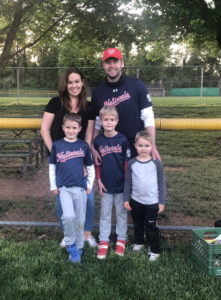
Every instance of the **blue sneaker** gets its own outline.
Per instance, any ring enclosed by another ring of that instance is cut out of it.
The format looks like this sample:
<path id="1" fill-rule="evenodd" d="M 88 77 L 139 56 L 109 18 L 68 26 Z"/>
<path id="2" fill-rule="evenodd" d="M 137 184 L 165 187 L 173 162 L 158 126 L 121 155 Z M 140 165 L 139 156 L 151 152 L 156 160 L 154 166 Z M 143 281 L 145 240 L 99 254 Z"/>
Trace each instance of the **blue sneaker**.
<path id="1" fill-rule="evenodd" d="M 81 259 L 78 248 L 77 248 L 76 244 L 74 244 L 70 246 L 65 247 L 67 248 L 65 249 L 69 252 L 69 256 L 68 261 L 70 261 L 76 263 L 81 261 Z"/>

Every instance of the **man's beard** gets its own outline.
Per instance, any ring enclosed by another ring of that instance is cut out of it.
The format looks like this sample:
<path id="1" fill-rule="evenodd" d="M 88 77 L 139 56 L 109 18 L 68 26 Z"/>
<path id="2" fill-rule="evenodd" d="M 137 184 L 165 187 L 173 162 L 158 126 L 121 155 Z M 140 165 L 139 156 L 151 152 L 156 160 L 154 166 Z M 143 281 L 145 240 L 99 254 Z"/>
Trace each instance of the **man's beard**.
<path id="1" fill-rule="evenodd" d="M 107 78 L 111 80 L 116 80 L 114 79 L 120 78 L 122 72 L 117 73 L 115 76 L 112 76 L 108 74 L 107 77 Z"/>

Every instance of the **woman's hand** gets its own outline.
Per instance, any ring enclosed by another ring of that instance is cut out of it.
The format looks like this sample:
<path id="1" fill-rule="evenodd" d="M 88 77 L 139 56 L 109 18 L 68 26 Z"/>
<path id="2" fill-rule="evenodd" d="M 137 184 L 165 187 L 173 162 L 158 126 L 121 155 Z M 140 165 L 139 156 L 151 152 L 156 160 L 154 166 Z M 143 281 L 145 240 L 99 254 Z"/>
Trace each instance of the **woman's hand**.
<path id="1" fill-rule="evenodd" d="M 101 157 L 98 152 L 99 151 L 95 150 L 95 149 L 92 145 L 91 150 L 92 154 L 95 165 L 96 166 L 100 166 L 102 161 Z"/>
<path id="2" fill-rule="evenodd" d="M 58 195 L 59 193 L 59 189 L 57 188 L 54 190 L 52 190 L 53 194 Z"/>
<path id="3" fill-rule="evenodd" d="M 99 178 L 98 181 L 98 189 L 100 196 L 103 196 L 103 191 L 107 191 L 107 190 Z"/>
<path id="4" fill-rule="evenodd" d="M 90 195 L 92 190 L 91 188 L 87 188 L 87 195 Z"/>
<path id="5" fill-rule="evenodd" d="M 40 131 L 45 144 L 49 151 L 50 153 L 52 146 L 52 140 L 51 136 L 50 131 L 55 115 L 52 113 L 44 112 L 41 124 L 41 128 Z"/>

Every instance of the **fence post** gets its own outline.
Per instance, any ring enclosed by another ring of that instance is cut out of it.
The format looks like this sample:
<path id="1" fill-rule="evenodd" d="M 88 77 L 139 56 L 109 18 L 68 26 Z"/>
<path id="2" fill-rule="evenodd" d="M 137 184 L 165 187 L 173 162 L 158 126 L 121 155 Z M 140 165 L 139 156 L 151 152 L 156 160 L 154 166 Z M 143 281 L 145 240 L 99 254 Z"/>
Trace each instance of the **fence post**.
<path id="1" fill-rule="evenodd" d="M 203 67 L 201 67 L 201 79 L 200 94 L 200 105 L 202 105 L 203 90 Z"/>
<path id="2" fill-rule="evenodd" d="M 137 68 L 136 71 L 136 77 L 139 78 L 139 68 Z"/>
<path id="3" fill-rule="evenodd" d="M 21 103 L 20 102 L 20 90 L 18 89 L 20 89 L 19 85 L 20 81 L 20 68 L 18 68 L 16 69 L 16 73 L 17 87 L 17 104 Z"/>

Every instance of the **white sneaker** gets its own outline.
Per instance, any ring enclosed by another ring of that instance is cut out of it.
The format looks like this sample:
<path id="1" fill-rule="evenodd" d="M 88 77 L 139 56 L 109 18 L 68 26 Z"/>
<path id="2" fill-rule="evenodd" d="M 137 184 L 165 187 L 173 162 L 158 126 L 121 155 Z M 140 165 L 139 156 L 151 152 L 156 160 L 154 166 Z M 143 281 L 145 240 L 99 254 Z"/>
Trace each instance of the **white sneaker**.
<path id="1" fill-rule="evenodd" d="M 139 251 L 145 246 L 142 244 L 134 244 L 132 250 L 133 251 Z"/>
<path id="2" fill-rule="evenodd" d="M 160 256 L 160 254 L 155 254 L 157 253 L 150 252 L 149 261 L 151 261 L 152 262 L 157 260 Z"/>
<path id="3" fill-rule="evenodd" d="M 88 242 L 89 246 L 94 248 L 98 246 L 98 245 L 94 237 L 92 236 L 91 236 L 86 240 L 84 240 Z"/>
<path id="4" fill-rule="evenodd" d="M 65 248 L 66 246 L 66 244 L 64 238 L 63 238 L 60 244 L 60 247 Z"/>

